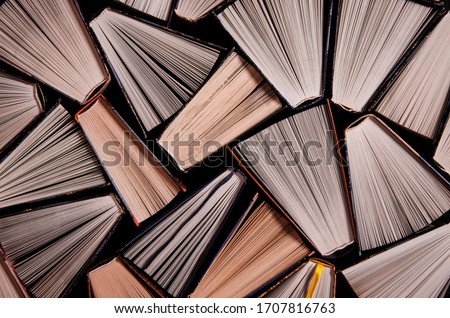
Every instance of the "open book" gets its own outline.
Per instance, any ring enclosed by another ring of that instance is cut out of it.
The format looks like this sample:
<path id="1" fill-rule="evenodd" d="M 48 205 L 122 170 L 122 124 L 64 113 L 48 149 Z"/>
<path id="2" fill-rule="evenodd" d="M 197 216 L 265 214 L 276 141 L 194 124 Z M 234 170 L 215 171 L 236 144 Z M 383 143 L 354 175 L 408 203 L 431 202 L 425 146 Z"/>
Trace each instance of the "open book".
<path id="1" fill-rule="evenodd" d="M 450 223 L 389 249 L 344 270 L 342 272 L 350 285 L 359 297 L 398 298 L 414 297 L 425 298 L 443 297 L 450 284 Z"/>
<path id="2" fill-rule="evenodd" d="M 161 20 L 166 21 L 169 19 L 171 11 L 173 6 L 173 2 L 178 0 L 116 0 L 123 3 L 137 10 L 145 13 L 155 17 Z"/>
<path id="3" fill-rule="evenodd" d="M 298 113 L 279 122 L 265 129 L 235 146 L 233 151 L 259 183 L 265 188 L 322 255 L 330 255 L 353 243 L 354 239 L 348 195 L 340 159 L 335 147 L 336 142 L 329 110 L 324 104 Z"/>
<path id="4" fill-rule="evenodd" d="M 289 105 L 296 107 L 305 101 L 322 95 L 322 84 L 324 29 L 324 0 L 292 0 L 270 1 L 237 0 L 221 12 L 218 17 L 222 24 L 243 50 L 257 66 L 268 80 L 280 93 L 286 100 Z"/>
<path id="5" fill-rule="evenodd" d="M 168 118 L 183 106 L 195 94 L 206 79 L 218 58 L 220 51 L 213 47 L 155 25 L 135 19 L 108 8 L 103 11 L 90 24 L 117 78 L 144 128 L 147 132 Z"/>
<path id="6" fill-rule="evenodd" d="M 450 13 L 447 13 L 431 33 L 406 66 L 399 77 L 392 86 L 376 108 L 376 111 L 403 126 L 420 134 L 430 138 L 434 138 L 437 132 L 448 102 L 450 82 L 450 55 L 448 49 L 450 45 Z"/>
<path id="7" fill-rule="evenodd" d="M 47 84 L 80 103 L 86 103 L 96 97 L 99 92 L 104 89 L 109 81 L 109 75 L 87 31 L 83 20 L 73 0 L 42 0 L 38 1 L 30 0 L 8 0 L 0 2 L 0 43 L 0 58 L 13 66 Z"/>
<path id="8" fill-rule="evenodd" d="M 270 282 L 301 260 L 305 258 L 310 252 L 297 233 L 295 229 L 285 217 L 278 212 L 268 203 L 262 202 L 250 212 L 249 216 L 241 223 L 227 241 L 190 297 L 243 297 L 251 295 L 264 285 Z"/>
<path id="9" fill-rule="evenodd" d="M 67 293 L 75 279 L 81 274 L 83 270 L 110 233 L 122 214 L 121 209 L 112 195 L 60 204 L 28 211 L 24 211 L 0 218 L 0 243 L 8 260 L 12 263 L 15 272 L 20 280 L 34 297 L 60 297 Z"/>
<path id="10" fill-rule="evenodd" d="M 39 89 L 37 84 L 28 83 L 18 79 L 0 71 L 0 151 L 10 142 L 15 138 L 34 120 L 43 112 L 43 106 L 39 97 Z"/>
<path id="11" fill-rule="evenodd" d="M 115 187 L 136 223 L 140 223 L 166 206 L 181 190 L 178 183 L 160 163 L 113 109 L 106 99 L 101 97 L 86 109 L 82 109 L 76 116 L 86 136 Z"/>
<path id="12" fill-rule="evenodd" d="M 433 14 L 432 8 L 409 0 L 378 0 L 374 1 L 358 0 L 341 0 L 340 4 L 337 29 L 333 81 L 333 101 L 346 108 L 355 111 L 362 111 L 372 96 L 383 81 L 402 56 L 422 31 Z"/>
<path id="13" fill-rule="evenodd" d="M 245 178 L 241 173 L 227 170 L 213 180 L 199 191 L 191 196 L 183 202 L 161 221 L 147 229 L 124 250 L 124 257 L 134 264 L 171 295 L 176 297 L 185 296 L 191 287 L 192 281 L 213 244 L 231 211 L 245 183 Z"/>
<path id="14" fill-rule="evenodd" d="M 149 287 L 138 278 L 133 273 L 121 260 L 120 258 L 114 258 L 113 260 L 89 272 L 88 275 L 89 285 L 91 296 L 95 298 L 153 298 L 157 297 L 157 294 L 149 289 Z"/>
<path id="15" fill-rule="evenodd" d="M 0 208 L 6 207 L 22 203 L 40 200 L 62 195 L 68 193 L 101 186 L 106 184 L 102 170 L 96 157 L 77 123 L 62 106 L 58 104 L 31 132 L 0 164 Z"/>
<path id="16" fill-rule="evenodd" d="M 331 298 L 335 296 L 336 277 L 334 270 L 334 266 L 328 263 L 316 259 L 312 259 L 305 263 L 291 275 L 286 279 L 276 286 L 263 297 L 271 298 Z"/>
<path id="17" fill-rule="evenodd" d="M 448 183 L 440 176 L 411 148 L 381 121 L 374 116 L 368 115 L 350 126 L 346 131 L 346 138 L 350 176 L 355 217 L 360 249 L 367 250 L 397 241 L 427 226 L 450 209 L 450 188 Z"/>
<path id="18" fill-rule="evenodd" d="M 227 57 L 213 75 L 200 90 L 177 115 L 174 119 L 166 128 L 157 142 L 174 158 L 179 168 L 184 171 L 195 166 L 210 155 L 237 138 L 281 109 L 282 105 L 275 93 L 257 70 L 233 50 Z"/>

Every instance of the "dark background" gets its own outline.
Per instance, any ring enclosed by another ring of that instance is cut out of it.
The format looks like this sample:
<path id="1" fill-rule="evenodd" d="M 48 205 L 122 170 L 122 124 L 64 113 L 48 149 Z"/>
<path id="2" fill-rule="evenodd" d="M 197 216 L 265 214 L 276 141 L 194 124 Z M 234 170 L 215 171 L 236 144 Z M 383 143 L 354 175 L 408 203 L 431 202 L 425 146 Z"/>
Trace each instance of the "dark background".
<path id="1" fill-rule="evenodd" d="M 115 1 L 109 0 L 78 0 L 80 10 L 87 24 L 106 7 L 111 7 L 144 20 L 159 24 L 228 49 L 236 46 L 232 38 L 227 34 L 214 17 L 210 15 L 196 23 L 189 23 L 180 19 L 173 13 L 169 23 L 158 20 Z M 114 107 L 138 135 L 163 162 L 167 162 L 167 158 L 154 143 L 155 139 L 159 136 L 169 120 L 147 133 L 143 132 L 138 122 L 134 116 L 114 76 L 111 82 L 103 95 L 112 103 Z M 91 268 L 98 264 L 110 259 L 117 255 L 118 251 L 144 228 L 164 216 L 170 206 L 145 222 L 137 229 L 128 213 L 124 215 L 117 228 L 101 251 L 89 266 Z M 224 150 L 216 154 L 214 163 L 217 167 L 211 168 L 211 162 L 186 173 L 180 173 L 173 165 L 169 165 L 169 170 L 185 184 L 189 191 L 197 188 L 231 165 L 236 166 L 229 153 Z M 440 171 L 432 159 L 437 142 L 429 140 L 389 122 L 385 121 L 392 129 L 410 145 L 429 163 L 436 169 Z M 338 106 L 332 104 L 331 108 L 336 127 L 338 138 L 343 145 L 344 129 L 367 112 L 357 114 L 349 112 Z M 59 100 L 73 114 L 82 107 L 44 84 L 40 84 L 47 100 L 45 107 L 46 114 Z M 344 268 L 380 250 L 375 250 L 360 256 L 356 245 L 345 254 L 338 258 L 327 260 L 336 265 L 337 270 Z M 88 296 L 86 275 L 83 271 L 78 281 L 68 294 L 69 297 L 84 297 Z M 332 68 L 332 54 L 326 54 L 325 60 L 328 67 L 324 75 L 325 97 L 331 98 Z M 287 107 L 283 111 L 243 136 L 242 139 L 267 126 L 298 111 Z M 30 204 L 24 204 L 8 209 L 9 213 L 39 206 L 53 204 L 63 199 L 61 197 Z M 352 297 L 353 293 L 338 274 L 337 291 L 337 297 Z M 93 196 L 93 191 L 82 191 L 69 196 L 65 196 L 63 200 L 70 200 L 89 197 Z M 4 63 L 0 61 L 0 68 L 21 78 L 27 78 Z M 0 155 L 0 161 L 19 143 L 23 136 L 9 145 Z M 109 185 L 95 190 L 95 194 L 115 193 L 113 187 Z M 246 188 L 247 197 L 259 190 L 249 179 Z M 305 104 L 299 109 L 305 109 L 324 102 L 324 97 Z M 337 7 L 337 2 L 327 1 L 328 8 L 332 8 L 333 16 L 332 22 L 336 17 Z M 323 42 L 332 48 L 334 39 L 334 28 L 332 25 L 330 42 L 325 38 Z M 442 173 L 445 179 L 450 180 L 448 175 Z M 434 224 L 439 224 L 445 221 L 441 219 Z M 412 52 L 412 50 L 405 55 L 406 59 Z M 449 212 L 443 219 L 449 219 Z M 265 198 L 261 192 L 260 197 Z"/>

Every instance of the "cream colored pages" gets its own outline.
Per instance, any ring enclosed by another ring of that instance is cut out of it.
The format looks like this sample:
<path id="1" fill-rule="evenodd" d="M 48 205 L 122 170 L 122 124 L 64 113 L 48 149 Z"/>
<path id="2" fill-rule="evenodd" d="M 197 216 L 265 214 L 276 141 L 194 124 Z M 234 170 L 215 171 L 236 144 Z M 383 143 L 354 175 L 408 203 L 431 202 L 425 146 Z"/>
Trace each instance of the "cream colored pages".
<path id="1" fill-rule="evenodd" d="M 382 246 L 399 240 L 427 226 L 450 209 L 450 192 L 449 185 L 424 163 L 419 158 L 401 139 L 378 119 L 373 116 L 369 116 L 347 129 L 346 136 L 350 176 L 356 224 L 359 236 L 359 244 L 362 251 Z"/>
<path id="2" fill-rule="evenodd" d="M 290 223 L 267 203 L 261 203 L 249 216 L 225 245 L 197 286 L 191 297 L 243 297 L 247 296 L 282 273 L 309 254 L 309 250 L 305 245 Z"/>
<path id="3" fill-rule="evenodd" d="M 150 130 L 171 116 L 183 106 L 197 92 L 208 76 L 219 56 L 219 51 L 201 43 L 154 25 L 143 22 L 111 9 L 105 9 L 90 24 L 116 75 L 138 117 L 146 130 Z"/>
<path id="4" fill-rule="evenodd" d="M 93 298 L 152 298 L 155 296 L 148 291 L 148 290 L 119 259 L 116 258 L 111 261 L 88 273 L 89 284 Z"/>
<path id="5" fill-rule="evenodd" d="M 55 109 L 51 111 L 11 153 L 0 163 L 0 208 L 62 195 L 73 192 L 105 185 L 106 181 L 97 159 L 80 128 L 75 121 L 62 106 L 58 105 Z"/>
<path id="6" fill-rule="evenodd" d="M 411 60 L 377 107 L 376 111 L 405 127 L 429 138 L 434 138 L 439 127 L 439 123 L 443 120 L 450 84 L 450 56 L 448 49 L 450 46 L 450 14 L 446 14 L 444 17 L 430 34 Z"/>
<path id="7" fill-rule="evenodd" d="M 249 168 L 250 172 L 257 178 L 289 215 L 322 255 L 330 255 L 353 243 L 354 239 L 347 198 L 346 188 L 340 164 L 335 147 L 335 141 L 331 124 L 326 106 L 321 105 L 296 114 L 269 127 L 241 142 L 233 149 Z"/>
<path id="8" fill-rule="evenodd" d="M 28 0 L 7 0 L 0 7 L 0 58 L 7 61 L 22 70 L 79 102 L 83 103 L 95 95 L 94 91 L 101 86 L 109 79 L 109 75 L 89 35 L 73 0 L 42 0 L 38 1 Z"/>
<path id="9" fill-rule="evenodd" d="M 0 150 L 16 137 L 43 111 L 42 106 L 37 95 L 37 88 L 36 84 L 26 83 L 8 75 L 0 71 Z"/>
<path id="10" fill-rule="evenodd" d="M 175 160 L 181 170 L 185 170 L 197 165 L 207 157 L 272 115 L 282 107 L 281 103 L 274 92 L 260 74 L 249 63 L 236 53 L 232 52 L 209 80 L 168 126 L 162 134 L 158 142 Z"/>
<path id="11" fill-rule="evenodd" d="M 90 107 L 78 115 L 79 123 L 112 181 L 117 190 L 136 222 L 140 223 L 163 208 L 179 193 L 180 189 L 175 181 L 153 156 L 137 137 L 110 107 L 109 103 L 105 99 L 101 98 Z"/>
<path id="12" fill-rule="evenodd" d="M 117 0 L 135 9 L 143 12 L 162 20 L 167 21 L 169 18 L 173 3 L 174 0 Z"/>
<path id="13" fill-rule="evenodd" d="M 443 297 L 444 290 L 448 285 L 450 274 L 450 225 L 447 224 L 387 250 L 344 270 L 343 273 L 351 286 L 359 297 L 394 298 L 428 298 Z"/>
<path id="14" fill-rule="evenodd" d="M 268 1 L 239 0 L 234 2 L 218 15 L 220 22 L 261 71 L 266 78 L 287 101 L 289 105 L 295 107 L 308 100 L 322 95 L 323 47 L 324 39 L 324 0 L 290 0 Z"/>

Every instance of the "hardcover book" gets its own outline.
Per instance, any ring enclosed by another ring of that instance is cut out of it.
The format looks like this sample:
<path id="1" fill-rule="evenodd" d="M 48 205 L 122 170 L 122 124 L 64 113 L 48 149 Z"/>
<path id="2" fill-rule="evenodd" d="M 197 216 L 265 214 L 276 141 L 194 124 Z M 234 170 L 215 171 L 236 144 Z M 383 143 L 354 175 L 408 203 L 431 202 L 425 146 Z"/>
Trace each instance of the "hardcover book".
<path id="1" fill-rule="evenodd" d="M 74 0 L 61 0 L 57 1 L 47 0 L 34 1 L 30 0 L 8 0 L 0 2 L 0 59 L 61 92 L 65 95 L 80 103 L 86 103 L 96 98 L 109 82 L 110 77 L 91 39 Z"/>

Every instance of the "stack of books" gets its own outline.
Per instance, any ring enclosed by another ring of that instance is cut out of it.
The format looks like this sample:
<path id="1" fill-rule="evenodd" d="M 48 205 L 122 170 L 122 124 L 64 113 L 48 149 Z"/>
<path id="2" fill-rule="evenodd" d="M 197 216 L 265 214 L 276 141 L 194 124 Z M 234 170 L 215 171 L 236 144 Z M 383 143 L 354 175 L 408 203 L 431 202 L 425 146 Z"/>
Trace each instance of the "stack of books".
<path id="1" fill-rule="evenodd" d="M 83 0 L 0 0 L 0 297 L 218 297 L 325 298 L 349 296 L 368 297 L 446 297 L 450 291 L 450 53 L 450 8 L 448 2 L 428 0 L 208 0 L 113 0 L 98 2 Z"/>

